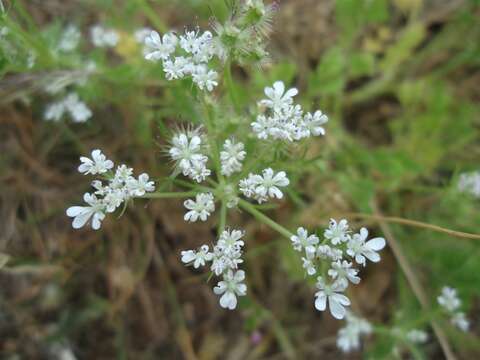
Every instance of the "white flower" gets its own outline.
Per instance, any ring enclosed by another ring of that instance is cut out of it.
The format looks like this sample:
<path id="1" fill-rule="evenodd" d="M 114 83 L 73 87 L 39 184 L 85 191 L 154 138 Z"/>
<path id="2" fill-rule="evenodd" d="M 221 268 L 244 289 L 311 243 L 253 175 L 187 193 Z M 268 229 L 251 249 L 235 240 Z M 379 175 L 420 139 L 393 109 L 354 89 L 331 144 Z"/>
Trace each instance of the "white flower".
<path id="1" fill-rule="evenodd" d="M 251 125 L 252 129 L 259 139 L 263 139 L 263 140 L 267 139 L 270 134 L 272 127 L 273 129 L 272 119 L 263 115 L 258 115 L 255 122 L 251 123 Z"/>
<path id="2" fill-rule="evenodd" d="M 413 330 L 408 331 L 406 335 L 406 338 L 413 343 L 420 344 L 421 344 L 425 343 L 428 339 L 428 334 L 424 331 L 416 329 L 411 329 Z"/>
<path id="3" fill-rule="evenodd" d="M 279 199 L 283 198 L 283 194 L 279 187 L 284 187 L 289 185 L 289 181 L 284 171 L 281 171 L 276 174 L 274 172 L 271 168 L 267 168 L 262 171 L 262 179 L 254 191 L 262 196 L 266 196 Z"/>
<path id="4" fill-rule="evenodd" d="M 81 165 L 77 168 L 80 173 L 96 175 L 94 174 L 102 174 L 113 168 L 114 165 L 112 161 L 107 159 L 105 155 L 98 149 L 96 149 L 91 152 L 92 159 L 85 157 L 80 157 Z"/>
<path id="5" fill-rule="evenodd" d="M 269 98 L 260 101 L 260 104 L 273 109 L 280 109 L 286 105 L 290 105 L 293 101 L 293 97 L 297 95 L 299 91 L 295 88 L 292 88 L 285 92 L 285 84 L 281 81 L 276 81 L 273 85 L 273 87 L 267 87 L 264 89 L 265 95 Z"/>
<path id="6" fill-rule="evenodd" d="M 262 177 L 259 175 L 257 175 L 250 173 L 247 178 L 240 180 L 239 185 L 239 189 L 244 195 L 245 196 L 249 198 L 253 198 L 252 197 L 256 199 L 260 202 L 266 201 L 268 199 L 264 196 L 262 197 L 258 197 L 259 193 L 258 195 L 256 191 L 256 186 L 262 181 Z"/>
<path id="7" fill-rule="evenodd" d="M 73 25 L 68 25 L 64 30 L 57 47 L 60 51 L 67 52 L 69 52 L 73 50 L 77 47 L 80 40 L 81 34 L 77 27 Z"/>
<path id="8" fill-rule="evenodd" d="M 328 245 L 319 245 L 316 252 L 316 256 L 321 259 L 329 259 L 333 261 L 341 260 L 343 257 L 343 252 L 342 250 L 337 248 L 331 247 Z"/>
<path id="9" fill-rule="evenodd" d="M 200 267 L 200 266 L 204 266 L 207 261 L 212 261 L 213 255 L 209 250 L 208 245 L 202 245 L 200 250 L 196 251 L 192 250 L 182 251 L 181 253 L 182 259 L 181 257 L 182 262 L 188 264 L 193 262 L 193 267 L 196 269 Z"/>
<path id="10" fill-rule="evenodd" d="M 325 129 L 321 126 L 328 122 L 328 117 L 319 110 L 318 110 L 313 113 L 315 114 L 308 113 L 304 116 L 303 120 L 302 133 L 302 137 L 325 135 Z"/>
<path id="11" fill-rule="evenodd" d="M 480 172 L 478 171 L 467 173 L 462 173 L 459 177 L 457 186 L 459 191 L 462 192 L 469 193 L 475 197 L 480 197 Z"/>
<path id="12" fill-rule="evenodd" d="M 106 29 L 99 25 L 94 25 L 96 26 L 91 27 L 90 32 L 92 43 L 97 47 L 115 47 L 119 41 L 119 37 L 118 33 L 114 30 L 110 29 Z"/>
<path id="13" fill-rule="evenodd" d="M 315 234 L 309 235 L 307 230 L 300 226 L 297 230 L 297 235 L 291 236 L 291 240 L 293 245 L 293 248 L 297 251 L 301 251 L 305 248 L 306 254 L 310 253 L 315 254 L 316 250 L 316 246 L 319 242 L 319 238 Z"/>
<path id="14" fill-rule="evenodd" d="M 172 146 L 169 151 L 169 153 L 172 159 L 177 162 L 177 165 L 181 170 L 184 176 L 188 176 L 198 182 L 202 182 L 210 175 L 211 171 L 206 166 L 208 159 L 206 156 L 200 153 L 202 142 L 200 136 L 196 135 L 195 131 L 190 133 L 179 133 L 172 138 Z"/>
<path id="15" fill-rule="evenodd" d="M 347 322 L 346 326 L 340 329 L 338 333 L 337 342 L 337 347 L 339 348 L 344 352 L 349 352 L 356 349 L 360 348 L 360 335 L 364 334 L 367 335 L 371 333 L 372 329 L 371 325 L 365 320 L 354 316 L 351 312 L 347 312 L 346 317 Z"/>
<path id="16" fill-rule="evenodd" d="M 468 320 L 463 312 L 456 312 L 451 319 L 451 323 L 457 327 L 461 330 L 465 332 L 467 332 L 469 330 L 470 324 L 469 320 Z"/>
<path id="17" fill-rule="evenodd" d="M 347 261 L 341 261 L 339 260 L 331 264 L 332 268 L 328 270 L 328 275 L 337 280 L 343 283 L 345 287 L 348 286 L 349 281 L 354 284 L 358 284 L 361 279 L 357 275 L 359 270 L 352 268 L 352 263 Z"/>
<path id="18" fill-rule="evenodd" d="M 179 56 L 180 57 L 175 57 L 173 61 L 168 59 L 163 62 L 163 68 L 165 75 L 168 80 L 180 79 L 191 72 L 192 66 L 191 62 L 185 57 Z"/>
<path id="19" fill-rule="evenodd" d="M 380 256 L 377 252 L 385 247 L 385 239 L 380 237 L 374 238 L 366 242 L 368 235 L 368 230 L 365 228 L 361 228 L 359 234 L 354 234 L 352 238 L 348 241 L 347 246 L 347 254 L 352 257 L 354 257 L 356 262 L 361 265 L 366 265 L 366 258 L 373 262 L 380 262 Z"/>
<path id="20" fill-rule="evenodd" d="M 327 300 L 331 315 L 337 319 L 343 319 L 346 313 L 346 310 L 344 306 L 350 306 L 350 300 L 344 295 L 341 293 L 346 289 L 343 283 L 336 281 L 332 284 L 326 284 L 321 276 L 317 278 L 317 283 L 316 285 L 319 291 L 315 293 L 316 300 L 315 301 L 315 308 L 320 311 L 324 311 L 327 306 Z"/>
<path id="21" fill-rule="evenodd" d="M 89 119 L 92 115 L 91 111 L 84 102 L 80 101 L 78 96 L 75 92 L 67 96 L 63 101 L 66 110 L 68 110 L 74 122 L 84 122 Z"/>
<path id="22" fill-rule="evenodd" d="M 84 201 L 90 206 L 73 206 L 68 208 L 66 212 L 67 216 L 74 218 L 72 224 L 73 229 L 78 229 L 82 227 L 92 218 L 91 225 L 92 229 L 97 230 L 101 227 L 101 223 L 105 216 L 105 212 L 104 214 L 105 207 L 102 201 L 93 194 L 85 193 L 84 196 Z"/>
<path id="23" fill-rule="evenodd" d="M 442 290 L 441 295 L 436 298 L 438 302 L 443 308 L 449 312 L 453 312 L 455 311 L 460 307 L 461 303 L 460 299 L 458 297 L 456 289 L 451 288 L 451 287 L 446 286 L 442 288 Z"/>
<path id="24" fill-rule="evenodd" d="M 236 172 L 241 171 L 242 167 L 242 161 L 245 159 L 246 153 L 244 150 L 244 144 L 240 142 L 236 144 L 233 139 L 226 139 L 223 145 L 223 149 L 220 153 L 221 167 L 221 173 L 224 175 L 229 176 Z"/>
<path id="25" fill-rule="evenodd" d="M 193 82 L 202 90 L 207 89 L 205 90 L 212 91 L 218 84 L 218 74 L 215 70 L 210 70 L 204 65 L 196 65 L 192 74 Z"/>
<path id="26" fill-rule="evenodd" d="M 340 220 L 338 223 L 334 219 L 330 219 L 329 228 L 324 231 L 324 237 L 330 240 L 333 245 L 337 245 L 341 243 L 349 240 L 348 234 L 349 230 L 349 226 L 347 220 L 345 219 Z"/>
<path id="27" fill-rule="evenodd" d="M 245 278 L 245 274 L 243 270 L 239 270 L 234 273 L 230 269 L 224 276 L 223 281 L 220 281 L 214 289 L 214 293 L 218 295 L 222 295 L 219 302 L 220 302 L 221 307 L 230 309 L 231 310 L 235 309 L 237 305 L 237 296 L 242 296 L 246 295 L 247 286 L 242 282 Z"/>
<path id="28" fill-rule="evenodd" d="M 213 194 L 209 193 L 200 193 L 196 195 L 196 201 L 189 199 L 184 202 L 185 207 L 190 210 L 184 216 L 184 221 L 195 222 L 200 218 L 201 221 L 206 221 L 210 214 L 215 210 L 214 199 Z"/>
<path id="29" fill-rule="evenodd" d="M 313 275 L 317 272 L 316 271 L 315 265 L 313 260 L 315 259 L 315 254 L 316 253 L 307 251 L 306 253 L 306 257 L 302 257 L 303 267 L 306 271 L 308 275 Z"/>
<path id="30" fill-rule="evenodd" d="M 151 31 L 149 35 L 145 39 L 145 59 L 151 61 L 164 60 L 168 59 L 170 55 L 174 52 L 178 41 L 177 37 L 172 33 L 165 34 L 161 38 L 157 31 Z"/>
<path id="31" fill-rule="evenodd" d="M 44 119 L 48 121 L 55 121 L 55 122 L 59 121 L 62 117 L 65 111 L 65 107 L 63 103 L 64 102 L 59 102 L 48 105 L 44 114 Z"/>
<path id="32" fill-rule="evenodd" d="M 218 249 L 222 252 L 227 255 L 240 251 L 244 245 L 244 241 L 240 239 L 244 236 L 244 232 L 240 230 L 226 230 L 221 233 L 219 240 L 216 245 Z"/>
<path id="33" fill-rule="evenodd" d="M 149 180 L 149 175 L 145 173 L 143 173 L 136 179 L 132 178 L 127 181 L 128 189 L 129 187 L 129 192 L 131 196 L 138 196 L 136 197 L 144 196 L 146 192 L 151 192 L 155 190 L 154 182 Z"/>

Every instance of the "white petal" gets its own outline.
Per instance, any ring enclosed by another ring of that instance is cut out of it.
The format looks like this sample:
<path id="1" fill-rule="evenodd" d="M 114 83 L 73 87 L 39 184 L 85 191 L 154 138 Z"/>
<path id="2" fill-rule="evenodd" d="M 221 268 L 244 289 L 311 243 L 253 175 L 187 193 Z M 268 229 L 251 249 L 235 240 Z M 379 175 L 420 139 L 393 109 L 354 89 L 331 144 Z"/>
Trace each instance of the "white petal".
<path id="1" fill-rule="evenodd" d="M 86 212 L 80 214 L 75 217 L 72 223 L 72 227 L 75 229 L 78 229 L 82 227 L 87 223 L 90 218 L 92 214 L 91 212 Z"/>
<path id="2" fill-rule="evenodd" d="M 329 297 L 329 305 L 330 311 L 333 317 L 334 317 L 337 319 L 343 319 L 346 313 L 346 309 L 339 303 L 336 301 L 331 297 Z"/>
<path id="3" fill-rule="evenodd" d="M 220 303 L 221 307 L 230 309 L 231 310 L 235 309 L 235 308 L 237 304 L 237 300 L 235 295 L 233 292 L 227 291 L 220 299 Z"/>
<path id="4" fill-rule="evenodd" d="M 326 308 L 326 296 L 322 294 L 322 295 L 317 296 L 316 300 L 315 301 L 315 308 L 320 311 L 324 311 Z"/>
<path id="5" fill-rule="evenodd" d="M 69 207 L 66 211 L 67 216 L 71 217 L 75 217 L 79 214 L 85 210 L 85 207 L 79 206 L 71 206 L 73 207 Z"/>
<path id="6" fill-rule="evenodd" d="M 366 246 L 373 250 L 378 251 L 384 248 L 386 244 L 385 239 L 381 237 L 377 237 L 370 240 L 366 243 Z"/>

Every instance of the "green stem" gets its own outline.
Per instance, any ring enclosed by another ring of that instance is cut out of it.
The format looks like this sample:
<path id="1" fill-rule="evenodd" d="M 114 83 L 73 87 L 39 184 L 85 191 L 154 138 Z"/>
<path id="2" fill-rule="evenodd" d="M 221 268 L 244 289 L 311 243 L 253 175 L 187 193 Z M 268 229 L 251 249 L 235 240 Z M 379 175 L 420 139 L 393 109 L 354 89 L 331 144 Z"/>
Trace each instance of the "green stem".
<path id="1" fill-rule="evenodd" d="M 152 193 L 146 194 L 140 198 L 184 198 L 194 196 L 199 192 L 195 191 L 191 191 L 189 192 L 172 192 L 156 193 Z"/>
<path id="2" fill-rule="evenodd" d="M 227 210 L 226 202 L 224 201 L 222 201 L 220 212 L 219 222 L 218 231 L 218 235 L 220 238 L 220 234 L 224 231 L 226 226 Z"/>
<path id="3" fill-rule="evenodd" d="M 228 91 L 229 96 L 232 104 L 236 112 L 239 113 L 240 111 L 240 104 L 237 97 L 237 94 L 233 80 L 231 69 L 231 62 L 229 61 L 225 64 L 224 71 L 224 75 L 225 85 Z"/>
<path id="4" fill-rule="evenodd" d="M 240 207 L 249 213 L 261 222 L 267 225 L 282 235 L 290 239 L 293 234 L 287 229 L 282 226 L 255 208 L 253 205 L 242 199 L 240 199 L 239 202 Z"/>

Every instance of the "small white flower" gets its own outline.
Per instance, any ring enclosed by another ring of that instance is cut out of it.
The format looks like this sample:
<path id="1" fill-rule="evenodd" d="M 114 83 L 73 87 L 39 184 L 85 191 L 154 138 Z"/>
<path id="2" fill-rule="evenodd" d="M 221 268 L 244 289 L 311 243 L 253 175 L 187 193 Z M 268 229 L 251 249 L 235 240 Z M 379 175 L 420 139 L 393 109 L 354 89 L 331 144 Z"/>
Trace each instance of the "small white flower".
<path id="1" fill-rule="evenodd" d="M 368 230 L 365 228 L 361 228 L 359 234 L 354 234 L 352 238 L 350 238 L 347 244 L 347 254 L 355 259 L 356 262 L 360 265 L 366 265 L 366 258 L 373 262 L 380 262 L 380 255 L 376 252 L 383 249 L 386 246 L 385 239 L 380 237 L 374 238 L 366 242 L 368 235 Z"/>
<path id="2" fill-rule="evenodd" d="M 310 253 L 315 254 L 316 252 L 316 246 L 319 242 L 319 238 L 315 234 L 309 235 L 307 230 L 300 226 L 297 230 L 297 235 L 294 235 L 290 238 L 292 242 L 293 246 L 296 251 L 301 251 L 305 248 L 306 254 Z"/>
<path id="3" fill-rule="evenodd" d="M 306 251 L 306 257 L 302 257 L 303 267 L 306 271 L 308 275 L 314 275 L 316 272 L 315 263 L 314 265 L 315 253 L 313 252 Z"/>
<path id="4" fill-rule="evenodd" d="M 242 167 L 242 161 L 245 159 L 246 153 L 244 150 L 244 144 L 240 142 L 236 144 L 233 139 L 226 139 L 223 145 L 223 149 L 220 153 L 221 167 L 221 173 L 224 175 L 229 176 L 236 172 L 241 171 Z"/>
<path id="5" fill-rule="evenodd" d="M 111 29 L 106 29 L 99 25 L 94 25 L 96 26 L 91 27 L 90 32 L 92 43 L 97 47 L 115 47 L 118 43 L 119 39 L 119 35 L 115 30 Z"/>
<path id="6" fill-rule="evenodd" d="M 91 174 L 93 175 L 98 174 L 102 174 L 113 168 L 114 165 L 112 161 L 107 159 L 105 155 L 98 149 L 96 149 L 91 152 L 92 159 L 85 157 L 80 157 L 81 164 L 78 168 L 78 172 L 86 174 L 84 175 Z"/>
<path id="7" fill-rule="evenodd" d="M 244 241 L 240 239 L 244 236 L 244 232 L 240 230 L 224 230 L 221 235 L 216 245 L 220 251 L 227 255 L 240 251 L 244 245 Z"/>
<path id="8" fill-rule="evenodd" d="M 457 327 L 464 332 L 468 332 L 470 325 L 470 323 L 463 312 L 456 312 L 451 319 L 451 323 L 455 326 Z"/>
<path id="9" fill-rule="evenodd" d="M 245 274 L 243 270 L 239 270 L 234 273 L 230 269 L 224 276 L 223 281 L 220 281 L 214 289 L 214 293 L 218 295 L 222 295 L 219 302 L 222 308 L 226 308 L 232 310 L 236 308 L 237 304 L 237 296 L 242 296 L 246 295 L 247 287 L 243 282 L 245 278 Z"/>
<path id="10" fill-rule="evenodd" d="M 344 353 L 360 348 L 360 335 L 364 334 L 367 335 L 371 333 L 372 329 L 371 325 L 365 320 L 354 316 L 351 312 L 347 312 L 346 317 L 347 322 L 346 326 L 340 329 L 338 333 L 337 342 L 337 347 L 341 349 Z"/>
<path id="11" fill-rule="evenodd" d="M 267 87 L 264 89 L 265 95 L 269 98 L 260 101 L 260 104 L 273 109 L 280 109 L 286 105 L 290 105 L 293 101 L 293 97 L 298 94 L 298 90 L 295 88 L 288 89 L 285 93 L 285 84 L 281 81 L 276 81 L 273 85 L 273 87 Z"/>
<path id="12" fill-rule="evenodd" d="M 342 250 L 337 248 L 331 247 L 328 245 L 319 245 L 316 252 L 316 256 L 321 259 L 329 259 L 333 261 L 341 260 L 343 257 L 343 252 Z"/>
<path id="13" fill-rule="evenodd" d="M 193 82 L 202 90 L 207 90 L 211 92 L 218 84 L 218 74 L 215 70 L 210 70 L 204 65 L 196 65 L 192 73 Z"/>
<path id="14" fill-rule="evenodd" d="M 333 245 L 337 245 L 341 243 L 349 240 L 348 234 L 349 230 L 349 226 L 346 219 L 341 220 L 337 223 L 335 219 L 330 219 L 329 228 L 324 231 L 324 237 L 330 240 Z"/>
<path id="15" fill-rule="evenodd" d="M 80 101 L 78 96 L 75 92 L 67 96 L 63 101 L 66 110 L 68 110 L 73 120 L 78 123 L 84 122 L 89 119 L 92 115 L 91 111 L 84 102 Z"/>
<path id="16" fill-rule="evenodd" d="M 255 191 L 262 196 L 266 196 L 279 199 L 283 198 L 283 194 L 279 187 L 284 187 L 289 185 L 289 180 L 286 175 L 285 171 L 281 171 L 276 174 L 274 172 L 271 168 L 267 168 L 262 171 L 262 179 L 260 182 L 259 186 L 256 187 Z"/>
<path id="17" fill-rule="evenodd" d="M 82 227 L 92 218 L 91 225 L 92 229 L 97 230 L 101 227 L 101 223 L 105 216 L 105 212 L 104 214 L 105 207 L 102 201 L 93 194 L 85 193 L 84 196 L 84 201 L 90 206 L 73 206 L 68 208 L 66 212 L 67 216 L 74 218 L 72 224 L 73 229 L 78 229 Z"/>
<path id="18" fill-rule="evenodd" d="M 182 262 L 188 264 L 193 262 L 193 267 L 196 269 L 200 267 L 200 266 L 204 266 L 207 261 L 212 261 L 213 255 L 209 250 L 208 245 L 202 245 L 200 250 L 196 251 L 192 250 L 182 251 L 181 253 L 182 259 L 181 257 Z"/>
<path id="19" fill-rule="evenodd" d="M 163 69 L 165 73 L 167 80 L 181 79 L 186 75 L 190 73 L 192 68 L 192 65 L 188 59 L 184 57 L 180 56 L 179 57 L 175 57 L 173 61 L 168 59 L 163 62 Z"/>
<path id="20" fill-rule="evenodd" d="M 60 120 L 65 112 L 65 107 L 63 102 L 57 102 L 49 105 L 48 106 L 44 114 L 44 119 L 48 121 L 54 121 L 56 122 Z"/>
<path id="21" fill-rule="evenodd" d="M 361 279 L 357 275 L 359 270 L 352 268 L 352 263 L 347 261 L 339 261 L 341 260 L 331 263 L 332 268 L 328 270 L 328 274 L 333 278 L 331 279 L 336 279 L 344 284 L 345 287 L 348 286 L 349 281 L 354 284 L 358 284 Z"/>
<path id="22" fill-rule="evenodd" d="M 183 172 L 185 176 L 187 176 L 199 183 L 205 181 L 207 177 L 211 175 L 211 170 L 206 167 L 206 162 L 207 164 L 208 158 L 204 156 L 203 156 L 201 160 L 202 161 L 192 161 L 191 166 L 188 170 Z"/>
<path id="23" fill-rule="evenodd" d="M 442 288 L 442 290 L 441 295 L 436 298 L 438 302 L 443 308 L 449 312 L 453 312 L 455 311 L 460 307 L 461 303 L 460 299 L 458 297 L 456 289 L 451 288 L 451 287 L 446 286 Z"/>
<path id="24" fill-rule="evenodd" d="M 406 338 L 413 343 L 420 344 L 421 344 L 425 343 L 428 339 L 428 334 L 424 331 L 416 329 L 411 329 L 413 330 L 408 331 L 406 335 Z"/>
<path id="25" fill-rule="evenodd" d="M 189 210 L 184 216 L 184 221 L 195 222 L 199 219 L 205 222 L 212 212 L 215 211 L 214 199 L 213 194 L 209 193 L 200 193 L 196 195 L 196 201 L 189 199 L 184 202 L 184 206 Z"/>
<path id="26" fill-rule="evenodd" d="M 302 125 L 303 130 L 302 137 L 325 135 L 325 129 L 321 126 L 328 122 L 328 117 L 319 110 L 318 110 L 313 113 L 315 114 L 308 113 L 304 116 Z"/>
<path id="27" fill-rule="evenodd" d="M 255 122 L 251 123 L 251 125 L 252 129 L 259 139 L 263 139 L 264 140 L 268 138 L 270 134 L 272 127 L 273 129 L 271 118 L 263 115 L 258 115 Z"/>
<path id="28" fill-rule="evenodd" d="M 469 193 L 475 197 L 480 197 L 480 171 L 475 171 L 468 173 L 462 173 L 459 177 L 457 187 L 460 192 Z"/>
<path id="29" fill-rule="evenodd" d="M 315 301 L 315 308 L 320 311 L 324 311 L 327 306 L 327 300 L 331 315 L 337 319 L 343 319 L 346 313 L 345 306 L 350 306 L 350 300 L 344 295 L 342 293 L 345 289 L 344 284 L 340 282 L 336 281 L 332 284 L 326 284 L 321 276 L 317 278 L 317 283 L 316 285 L 319 291 L 315 293 L 316 300 Z"/>
<path id="30" fill-rule="evenodd" d="M 151 31 L 149 35 L 145 37 L 145 59 L 150 61 L 165 60 L 169 58 L 169 57 L 175 50 L 178 40 L 174 33 L 170 33 L 165 34 L 161 38 L 157 31 Z"/>
<path id="31" fill-rule="evenodd" d="M 151 192 L 155 190 L 154 182 L 149 180 L 149 175 L 145 173 L 143 173 L 136 179 L 132 178 L 127 181 L 127 185 L 129 189 L 131 196 L 138 196 L 136 197 L 144 196 L 146 192 Z"/>
<path id="32" fill-rule="evenodd" d="M 178 168 L 180 168 L 184 176 L 188 176 L 198 182 L 202 182 L 210 175 L 211 171 L 206 166 L 208 159 L 206 156 L 200 153 L 202 144 L 201 137 L 194 132 L 188 133 L 180 133 L 175 135 L 172 139 L 172 145 L 169 151 L 171 157 L 177 164 Z"/>
<path id="33" fill-rule="evenodd" d="M 75 49 L 78 45 L 80 40 L 81 34 L 77 27 L 73 25 L 68 25 L 64 30 L 57 47 L 59 50 L 65 52 L 69 52 Z"/>

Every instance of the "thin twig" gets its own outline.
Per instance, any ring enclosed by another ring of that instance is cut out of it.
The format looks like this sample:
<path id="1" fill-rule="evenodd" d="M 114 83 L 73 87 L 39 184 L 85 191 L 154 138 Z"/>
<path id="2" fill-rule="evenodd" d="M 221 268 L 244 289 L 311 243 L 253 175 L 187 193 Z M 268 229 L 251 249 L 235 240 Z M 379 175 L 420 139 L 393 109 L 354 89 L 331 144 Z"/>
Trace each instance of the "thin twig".
<path id="1" fill-rule="evenodd" d="M 459 238 L 478 239 L 480 240 L 480 235 L 476 234 L 469 233 L 457 231 L 431 224 L 425 223 L 418 221 L 399 217 L 389 216 L 382 216 L 377 214 L 373 215 L 360 213 L 347 213 L 344 217 L 362 218 L 375 220 L 379 222 L 389 222 L 402 224 L 417 227 L 428 229 L 433 231 L 442 232 Z"/>
<path id="2" fill-rule="evenodd" d="M 377 219 L 388 243 L 414 294 L 421 305 L 424 311 L 429 311 L 429 302 L 420 282 L 417 278 L 408 260 L 403 253 L 400 245 L 396 240 L 390 228 L 385 219 L 388 218 L 382 216 L 375 202 L 373 202 L 372 207 L 376 215 L 372 217 Z M 435 335 L 436 336 L 444 354 L 447 360 L 457 360 L 452 350 L 445 334 L 442 329 L 433 318 L 430 322 Z"/>

